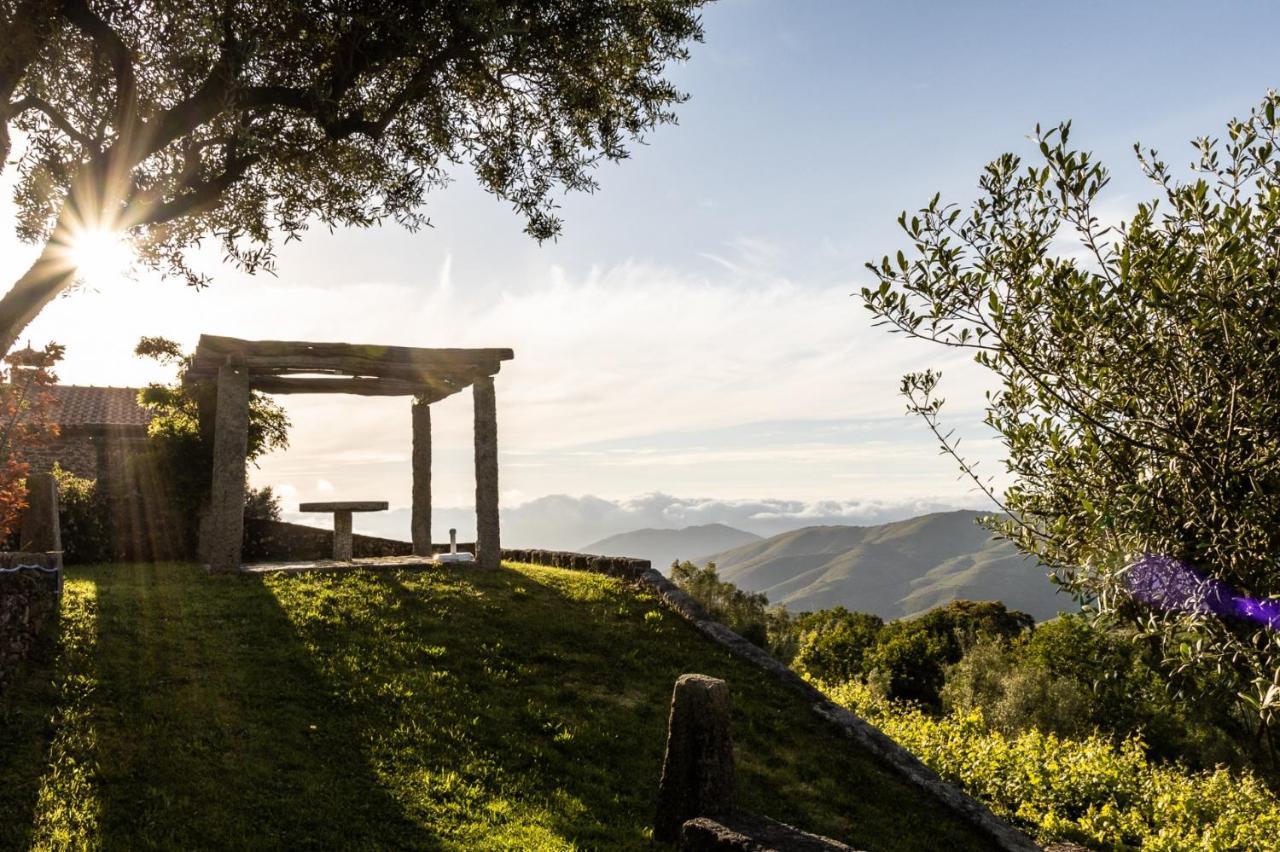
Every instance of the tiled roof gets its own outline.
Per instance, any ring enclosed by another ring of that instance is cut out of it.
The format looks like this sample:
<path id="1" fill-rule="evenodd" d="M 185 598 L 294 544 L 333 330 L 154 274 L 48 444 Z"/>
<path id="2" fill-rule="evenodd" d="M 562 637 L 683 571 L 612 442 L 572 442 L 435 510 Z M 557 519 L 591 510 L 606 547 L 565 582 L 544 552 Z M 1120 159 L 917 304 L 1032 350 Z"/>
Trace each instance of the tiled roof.
<path id="1" fill-rule="evenodd" d="M 151 413 L 137 403 L 138 388 L 61 385 L 54 385 L 49 388 L 55 402 L 49 418 L 63 426 L 81 426 L 100 425 L 145 427 L 151 419 Z"/>

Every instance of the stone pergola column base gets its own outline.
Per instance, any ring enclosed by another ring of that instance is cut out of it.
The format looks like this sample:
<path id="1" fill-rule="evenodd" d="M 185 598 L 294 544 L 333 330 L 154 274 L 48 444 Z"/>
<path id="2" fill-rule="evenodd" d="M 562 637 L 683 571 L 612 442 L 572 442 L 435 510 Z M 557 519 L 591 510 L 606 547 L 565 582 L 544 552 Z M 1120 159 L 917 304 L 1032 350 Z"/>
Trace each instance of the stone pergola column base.
<path id="1" fill-rule="evenodd" d="M 475 458 L 477 535 L 476 540 L 476 563 L 483 568 L 496 568 L 500 566 L 501 554 L 499 511 L 497 432 L 495 390 L 492 375 L 476 379 L 473 388 L 474 412 L 474 446 Z"/>
<path id="2" fill-rule="evenodd" d="M 411 541 L 414 555 L 428 557 L 432 556 L 431 519 L 431 465 L 432 459 L 430 406 L 426 399 L 416 398 L 412 405 L 412 454 Z"/>
<path id="3" fill-rule="evenodd" d="M 229 360 L 218 371 L 211 493 L 209 507 L 201 530 L 203 541 L 201 550 L 208 562 L 211 571 L 219 573 L 239 571 L 244 523 L 247 440 L 249 415 L 250 385 L 248 372 Z"/>

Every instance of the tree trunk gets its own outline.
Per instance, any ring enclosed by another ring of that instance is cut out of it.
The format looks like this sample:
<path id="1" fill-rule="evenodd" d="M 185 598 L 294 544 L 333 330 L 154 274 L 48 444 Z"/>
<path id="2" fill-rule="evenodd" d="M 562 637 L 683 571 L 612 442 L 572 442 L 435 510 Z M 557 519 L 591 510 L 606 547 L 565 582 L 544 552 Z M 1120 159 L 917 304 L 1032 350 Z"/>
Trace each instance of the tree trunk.
<path id="1" fill-rule="evenodd" d="M 71 285 L 75 279 L 76 270 L 67 256 L 68 244 L 61 231 L 55 231 L 39 256 L 30 268 L 0 300 L 0 357 L 12 350 L 22 332 L 47 304 Z"/>

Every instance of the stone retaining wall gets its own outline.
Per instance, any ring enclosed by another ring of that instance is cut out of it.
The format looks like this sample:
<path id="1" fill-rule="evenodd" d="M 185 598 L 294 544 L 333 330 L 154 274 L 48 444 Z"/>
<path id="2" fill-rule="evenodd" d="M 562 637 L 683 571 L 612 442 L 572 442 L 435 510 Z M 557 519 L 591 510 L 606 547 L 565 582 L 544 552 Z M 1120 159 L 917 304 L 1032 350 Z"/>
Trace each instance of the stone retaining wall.
<path id="1" fill-rule="evenodd" d="M 292 523 L 246 518 L 244 530 L 243 562 L 295 560 L 314 561 L 331 559 L 333 555 L 333 531 Z M 353 557 L 360 558 L 412 555 L 412 547 L 409 543 L 357 534 L 353 536 Z"/>
<path id="2" fill-rule="evenodd" d="M 0 553 L 0 692 L 13 673 L 29 656 L 39 636 L 56 611 L 57 575 L 38 570 L 5 570 L 21 565 L 37 565 L 47 569 L 54 566 L 56 557 L 40 554 L 18 553 Z"/>
<path id="3" fill-rule="evenodd" d="M 245 522 L 242 557 L 243 562 L 312 561 L 331 560 L 333 555 L 333 531 L 294 523 L 247 518 Z M 354 558 L 369 558 L 413 555 L 411 542 L 354 534 L 352 548 Z M 458 551 L 474 553 L 475 543 L 458 543 Z M 433 545 L 434 552 L 448 552 L 448 545 L 437 543 Z"/>
<path id="4" fill-rule="evenodd" d="M 702 606 L 644 560 L 542 550 L 503 550 L 503 558 L 513 561 L 604 573 L 643 587 L 710 639 L 763 670 L 776 680 L 805 696 L 815 712 L 861 749 L 877 757 L 883 764 L 991 838 L 993 847 L 1011 852 L 1039 852 L 1040 847 L 1027 836 L 998 818 L 984 805 L 943 779 L 910 752 L 869 723 L 835 703 L 781 662 L 725 626 L 712 620 Z"/>

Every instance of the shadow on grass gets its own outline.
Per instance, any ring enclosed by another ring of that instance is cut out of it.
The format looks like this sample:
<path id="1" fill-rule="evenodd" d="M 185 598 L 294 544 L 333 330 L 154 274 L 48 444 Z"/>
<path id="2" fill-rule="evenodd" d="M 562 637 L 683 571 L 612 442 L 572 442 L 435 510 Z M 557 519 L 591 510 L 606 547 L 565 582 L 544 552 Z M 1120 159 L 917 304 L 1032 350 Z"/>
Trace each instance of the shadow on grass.
<path id="1" fill-rule="evenodd" d="M 95 637 L 78 670 L 54 673 L 81 686 L 54 699 L 82 704 L 70 714 L 33 692 L 21 710 L 30 718 L 54 719 L 39 780 L 34 783 L 39 805 L 17 818 L 34 826 L 34 843 L 56 845 L 60 833 L 108 848 L 434 848 L 440 843 L 406 816 L 378 782 L 356 737 L 364 728 L 311 665 L 311 659 L 273 595 L 254 577 L 211 578 L 189 565 L 127 565 L 87 569 L 72 583 L 73 596 L 87 579 L 94 594 Z M 29 746 L 19 775 L 34 776 Z M 68 739 L 68 726 L 79 726 L 70 736 L 71 750 L 57 751 L 59 738 Z M 75 784 L 59 778 L 69 773 L 85 775 Z"/>
<path id="2" fill-rule="evenodd" d="M 62 662 L 57 654 L 64 622 L 55 616 L 46 626 L 43 634 L 34 646 L 30 657 L 0 693 L 0 849 L 26 848 L 30 842 L 39 793 L 53 736 L 53 715 L 59 704 L 59 684 L 58 671 Z"/>
<path id="3" fill-rule="evenodd" d="M 987 845 L 831 734 L 804 701 L 706 639 L 656 602 L 599 575 L 550 569 L 462 568 L 215 578 L 188 566 L 129 565 L 78 571 L 69 587 L 71 598 L 93 603 L 64 613 L 63 644 L 83 634 L 83 653 L 33 671 L 19 701 L 3 711 L 45 724 L 45 732 L 12 737 L 22 755 L 0 757 L 7 791 L 0 800 L 0 847 L 23 846 L 34 830 L 35 846 L 98 844 L 110 848 L 418 848 L 481 849 L 645 848 L 656 801 L 670 694 L 675 677 L 690 670 L 726 679 L 732 688 L 742 806 L 871 849 L 983 849 Z"/>
<path id="4" fill-rule="evenodd" d="M 726 679 L 734 693 L 734 720 L 742 806 L 870 849 L 987 848 L 986 842 L 875 762 L 838 738 L 801 698 L 707 640 L 669 611 L 600 575 L 550 570 L 483 570 L 467 567 L 370 575 L 360 589 L 363 600 L 334 601 L 335 609 L 351 614 L 351 606 L 377 605 L 379 637 L 360 654 L 369 664 L 359 671 L 319 662 L 334 681 L 369 695 L 369 683 L 392 684 L 396 699 L 370 701 L 359 713 L 383 729 L 407 732 L 370 758 L 376 763 L 418 767 L 425 778 L 467 777 L 472 781 L 464 799 L 473 810 L 492 814 L 469 823 L 495 848 L 504 831 L 511 848 L 532 848 L 537 840 L 595 848 L 644 848 L 654 813 L 672 684 L 681 673 L 695 671 Z M 458 793 L 448 784 L 426 783 L 396 794 L 419 819 L 450 810 Z M 428 731 L 414 729 L 416 719 L 430 719 Z"/>

